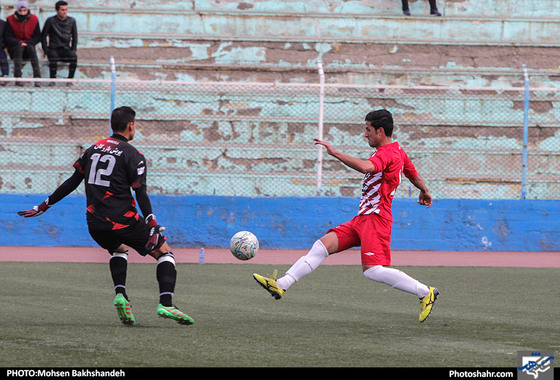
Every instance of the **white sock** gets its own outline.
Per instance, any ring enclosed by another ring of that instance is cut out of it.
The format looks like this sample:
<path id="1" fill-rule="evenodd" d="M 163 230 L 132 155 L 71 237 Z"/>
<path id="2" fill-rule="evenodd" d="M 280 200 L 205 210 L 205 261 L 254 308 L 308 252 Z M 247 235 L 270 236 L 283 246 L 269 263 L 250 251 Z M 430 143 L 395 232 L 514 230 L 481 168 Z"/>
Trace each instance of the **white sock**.
<path id="1" fill-rule="evenodd" d="M 400 270 L 377 265 L 363 272 L 366 278 L 389 285 L 396 289 L 410 293 L 422 298 L 429 294 L 429 287 L 421 283 Z"/>
<path id="2" fill-rule="evenodd" d="M 157 260 L 157 264 L 159 265 L 161 263 L 165 262 L 169 262 L 174 266 L 176 265 L 175 261 L 174 256 L 171 252 L 161 255 Z"/>
<path id="3" fill-rule="evenodd" d="M 277 285 L 282 289 L 286 290 L 296 282 L 316 269 L 328 255 L 328 251 L 320 240 L 317 240 L 307 254 L 308 255 L 303 256 L 287 271 L 285 276 L 276 281 Z"/>

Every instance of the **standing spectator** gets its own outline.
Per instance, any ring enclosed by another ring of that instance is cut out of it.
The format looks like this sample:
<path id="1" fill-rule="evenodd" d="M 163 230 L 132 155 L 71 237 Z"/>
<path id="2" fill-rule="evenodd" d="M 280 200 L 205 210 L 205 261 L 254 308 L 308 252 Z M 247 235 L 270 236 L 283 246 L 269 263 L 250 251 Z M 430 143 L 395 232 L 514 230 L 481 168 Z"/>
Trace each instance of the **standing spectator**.
<path id="1" fill-rule="evenodd" d="M 41 34 L 38 17 L 30 13 L 28 6 L 28 1 L 17 1 L 16 13 L 8 16 L 5 33 L 5 39 L 10 57 L 14 60 L 14 77 L 21 78 L 22 72 L 22 59 L 29 59 L 32 65 L 34 78 L 41 78 L 38 58 L 36 52 L 35 45 L 41 41 Z M 36 82 L 35 86 L 40 88 L 40 83 Z M 24 85 L 20 82 L 16 82 L 16 85 Z"/>
<path id="2" fill-rule="evenodd" d="M 430 15 L 433 16 L 442 16 L 440 12 L 438 11 L 436 3 L 436 0 L 429 0 L 430 8 Z M 403 14 L 408 16 L 411 15 L 409 8 L 408 0 L 402 0 L 402 6 Z"/>
<path id="3" fill-rule="evenodd" d="M 9 65 L 7 60 L 7 56 L 5 50 L 6 46 L 5 44 L 4 33 L 5 29 L 6 21 L 0 19 L 0 64 L 2 77 L 7 77 L 9 74 Z M 7 82 L 0 82 L 1 86 L 5 86 Z"/>
<path id="4" fill-rule="evenodd" d="M 68 16 L 68 5 L 66 1 L 58 1 L 55 5 L 56 15 L 49 17 L 43 26 L 41 43 L 43 51 L 47 55 L 49 62 L 49 66 L 50 78 L 56 78 L 58 65 L 58 61 L 69 63 L 69 68 L 68 79 L 74 78 L 77 65 L 77 51 L 78 37 L 76 21 L 73 17 Z"/>

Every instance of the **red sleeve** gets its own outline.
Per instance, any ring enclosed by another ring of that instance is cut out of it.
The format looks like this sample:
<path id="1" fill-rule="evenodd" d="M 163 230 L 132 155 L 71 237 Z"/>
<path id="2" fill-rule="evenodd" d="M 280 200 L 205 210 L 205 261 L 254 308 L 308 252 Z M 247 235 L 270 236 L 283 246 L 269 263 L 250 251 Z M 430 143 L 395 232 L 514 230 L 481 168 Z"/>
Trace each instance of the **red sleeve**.
<path id="1" fill-rule="evenodd" d="M 375 173 L 381 172 L 386 168 L 387 164 L 387 159 L 385 154 L 382 153 L 385 151 L 377 151 L 374 155 L 368 158 L 369 161 L 373 164 L 375 169 L 374 172 Z"/>
<path id="2" fill-rule="evenodd" d="M 416 170 L 414 165 L 404 151 L 403 152 L 403 160 L 404 162 L 403 173 L 407 179 L 414 179 L 418 177 L 418 174 Z"/>
<path id="3" fill-rule="evenodd" d="M 385 150 L 379 151 L 368 159 L 374 165 L 375 169 L 374 173 L 383 172 L 392 161 L 389 151 Z M 415 179 L 418 175 L 414 165 L 403 150 L 401 148 L 400 152 L 403 163 L 403 174 L 409 179 Z"/>

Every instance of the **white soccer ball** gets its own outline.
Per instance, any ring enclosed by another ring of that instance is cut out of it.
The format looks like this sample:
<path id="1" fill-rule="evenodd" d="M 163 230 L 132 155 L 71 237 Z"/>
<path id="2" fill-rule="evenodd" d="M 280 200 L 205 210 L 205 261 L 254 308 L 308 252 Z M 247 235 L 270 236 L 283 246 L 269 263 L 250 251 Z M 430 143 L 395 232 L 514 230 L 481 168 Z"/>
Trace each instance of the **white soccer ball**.
<path id="1" fill-rule="evenodd" d="M 233 235 L 230 241 L 230 250 L 233 255 L 238 259 L 243 260 L 248 260 L 254 257 L 257 253 L 259 249 L 259 242 L 256 236 L 252 233 L 248 231 L 240 231 Z"/>

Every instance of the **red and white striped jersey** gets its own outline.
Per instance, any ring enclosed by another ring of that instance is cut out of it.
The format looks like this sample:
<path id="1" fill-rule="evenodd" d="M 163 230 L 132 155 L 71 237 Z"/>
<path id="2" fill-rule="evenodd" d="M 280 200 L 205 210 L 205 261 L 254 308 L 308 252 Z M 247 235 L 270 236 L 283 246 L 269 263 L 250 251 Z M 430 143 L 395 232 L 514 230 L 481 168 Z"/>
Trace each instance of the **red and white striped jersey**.
<path id="1" fill-rule="evenodd" d="M 413 179 L 418 176 L 417 171 L 405 152 L 396 141 L 392 143 L 378 147 L 374 153 L 369 159 L 375 167 L 375 172 L 366 174 L 363 180 L 362 193 L 359 208 L 358 215 L 363 215 L 376 213 L 382 217 L 392 220 L 391 204 L 395 193 L 401 181 L 403 173 L 408 179 Z"/>

